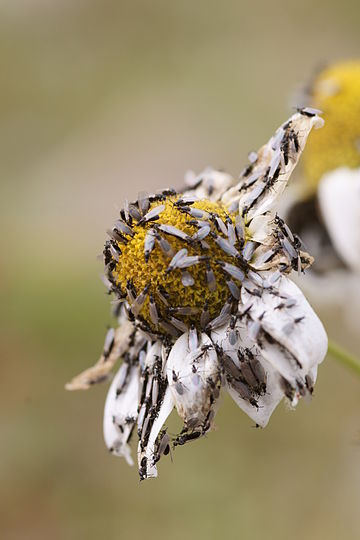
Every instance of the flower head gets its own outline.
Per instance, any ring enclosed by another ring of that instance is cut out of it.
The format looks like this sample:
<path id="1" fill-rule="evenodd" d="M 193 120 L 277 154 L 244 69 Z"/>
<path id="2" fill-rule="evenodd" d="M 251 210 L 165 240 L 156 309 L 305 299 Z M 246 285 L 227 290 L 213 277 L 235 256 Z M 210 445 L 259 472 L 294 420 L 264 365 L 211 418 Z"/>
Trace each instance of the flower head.
<path id="1" fill-rule="evenodd" d="M 208 169 L 200 175 L 187 174 L 185 189 L 180 193 L 171 189 L 152 195 L 140 194 L 138 200 L 125 206 L 109 235 L 104 251 L 106 285 L 115 298 L 119 326 L 109 331 L 102 356 L 97 364 L 76 377 L 66 386 L 70 389 L 85 388 L 105 378 L 116 361 L 121 357 L 123 362 L 109 389 L 104 411 L 104 438 L 109 449 L 132 463 L 129 441 L 134 432 L 138 437 L 138 465 L 141 479 L 157 476 L 157 461 L 171 449 L 201 437 L 212 428 L 222 389 L 228 391 L 238 405 L 261 427 L 266 425 L 274 409 L 284 396 L 295 406 L 300 396 L 311 395 L 319 363 L 323 360 L 327 347 L 327 338 L 321 323 L 301 292 L 288 276 L 294 269 L 301 273 L 313 260 L 302 248 L 301 241 L 272 209 L 278 197 L 282 193 L 302 151 L 311 128 L 320 126 L 323 121 L 310 109 L 304 109 L 290 118 L 258 152 L 250 154 L 250 162 L 236 183 L 228 174 Z M 175 407 L 183 422 L 183 430 L 171 438 L 163 424 Z"/>
<path id="2" fill-rule="evenodd" d="M 288 218 L 291 226 L 295 226 L 307 243 L 313 245 L 313 252 L 322 264 L 316 264 L 315 269 L 324 272 L 343 266 L 358 272 L 360 268 L 360 61 L 353 60 L 332 65 L 318 73 L 307 90 L 307 102 L 323 111 L 325 122 L 324 128 L 311 134 L 304 153 L 304 174 L 295 197 L 297 204 L 290 209 Z"/>
<path id="3" fill-rule="evenodd" d="M 314 107 L 321 109 L 325 123 L 324 129 L 312 133 L 304 154 L 304 160 L 305 178 L 309 192 L 315 192 L 322 177 L 327 173 L 341 167 L 347 167 L 352 169 L 360 167 L 360 61 L 354 60 L 331 65 L 316 75 L 308 90 L 308 99 Z"/>

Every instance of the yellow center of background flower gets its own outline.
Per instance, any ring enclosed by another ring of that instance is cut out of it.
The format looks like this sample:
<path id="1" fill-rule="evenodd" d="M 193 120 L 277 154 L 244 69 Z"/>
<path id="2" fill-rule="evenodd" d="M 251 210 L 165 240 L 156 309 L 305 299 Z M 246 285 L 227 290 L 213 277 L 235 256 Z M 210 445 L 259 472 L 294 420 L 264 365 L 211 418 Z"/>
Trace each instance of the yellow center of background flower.
<path id="1" fill-rule="evenodd" d="M 119 244 L 122 253 L 113 274 L 118 286 L 124 292 L 130 279 L 138 296 L 149 285 L 149 290 L 139 316 L 153 330 L 163 333 L 160 327 L 155 327 L 150 316 L 149 307 L 149 300 L 151 294 L 155 301 L 160 320 L 168 322 L 170 314 L 188 325 L 200 326 L 200 317 L 206 305 L 211 319 L 215 318 L 219 313 L 227 300 L 231 295 L 226 282 L 233 278 L 225 274 L 216 260 L 227 262 L 237 266 L 236 259 L 226 254 L 216 243 L 210 233 L 204 240 L 208 245 L 208 249 L 198 242 L 188 242 L 158 230 L 159 234 L 168 241 L 172 248 L 174 254 L 185 247 L 188 251 L 188 256 L 208 256 L 210 265 L 216 280 L 216 290 L 211 291 L 208 286 L 205 261 L 185 269 L 194 278 L 194 285 L 185 287 L 182 282 L 182 270 L 177 268 L 167 273 L 171 257 L 165 255 L 157 241 L 146 263 L 144 252 L 144 246 L 145 238 L 150 229 L 163 224 L 175 227 L 191 237 L 201 229 L 195 225 L 190 223 L 194 218 L 179 210 L 174 204 L 181 196 L 150 204 L 150 210 L 164 203 L 165 208 L 160 214 L 158 220 L 145 224 L 133 224 L 132 228 L 134 233 L 133 237 L 127 236 L 128 241 L 127 245 Z M 227 213 L 225 207 L 219 203 L 202 200 L 191 205 L 191 209 L 199 209 L 209 213 L 217 214 L 224 222 L 230 217 L 231 221 L 235 226 L 235 215 Z M 193 315 L 179 315 L 170 308 L 187 307 L 196 308 Z M 211 232 L 217 232 L 215 225 L 211 224 Z M 165 296 L 168 306 L 161 299 Z M 236 247 L 239 251 L 242 247 L 237 244 Z"/>
<path id="2" fill-rule="evenodd" d="M 349 62 L 337 64 L 321 72 L 314 81 L 311 91 L 312 100 L 311 105 L 323 111 L 323 117 L 326 125 L 320 130 L 314 130 L 310 135 L 303 156 L 308 194 L 314 193 L 321 178 L 325 173 L 342 166 L 353 168 L 360 167 L 360 61 L 349 61 Z"/>

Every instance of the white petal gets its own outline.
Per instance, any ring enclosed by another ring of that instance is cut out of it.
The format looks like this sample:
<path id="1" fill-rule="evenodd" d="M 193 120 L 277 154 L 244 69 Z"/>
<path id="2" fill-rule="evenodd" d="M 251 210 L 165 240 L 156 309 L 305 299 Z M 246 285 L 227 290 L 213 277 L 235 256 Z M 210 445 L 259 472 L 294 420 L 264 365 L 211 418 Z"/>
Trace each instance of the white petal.
<path id="1" fill-rule="evenodd" d="M 187 184 L 190 189 L 184 193 L 184 196 L 188 194 L 195 194 L 200 199 L 205 198 L 212 201 L 217 201 L 226 190 L 231 186 L 235 184 L 235 182 L 231 175 L 208 167 L 201 173 L 197 175 L 192 171 L 188 171 L 185 177 L 186 186 Z"/>
<path id="2" fill-rule="evenodd" d="M 360 297 L 359 274 L 343 268 L 339 268 L 322 274 L 317 274 L 311 271 L 303 280 L 303 276 L 300 277 L 294 276 L 295 280 L 303 290 L 307 297 L 311 298 L 312 302 L 318 309 L 330 311 L 338 314 L 338 318 L 339 324 L 344 324 L 354 335 L 358 335 L 360 311 Z"/>
<path id="3" fill-rule="evenodd" d="M 152 372 L 154 366 L 157 359 L 161 358 L 162 343 L 159 341 L 157 341 L 151 345 L 146 355 L 145 360 L 145 367 L 149 369 L 150 372 Z"/>
<path id="4" fill-rule="evenodd" d="M 184 421 L 185 427 L 192 430 L 198 428 L 207 430 L 210 426 L 205 426 L 208 415 L 217 397 L 218 391 L 213 390 L 219 381 L 219 366 L 216 353 L 209 337 L 203 333 L 200 337 L 197 348 L 192 348 L 189 332 L 186 332 L 177 340 L 171 350 L 167 363 L 167 376 L 169 385 L 178 413 Z"/>
<path id="5" fill-rule="evenodd" d="M 254 397 L 258 405 L 253 405 L 247 400 L 242 398 L 238 391 L 231 385 L 231 379 L 225 381 L 225 385 L 230 395 L 241 409 L 257 424 L 262 427 L 266 426 L 275 408 L 282 399 L 284 395 L 280 382 L 277 370 L 262 356 L 260 351 L 252 342 L 249 338 L 246 326 L 243 322 L 237 320 L 235 330 L 238 334 L 238 342 L 235 346 L 230 344 L 229 337 L 230 333 L 230 329 L 226 326 L 219 330 L 212 332 L 212 340 L 216 343 L 231 357 L 235 364 L 241 366 L 238 358 L 237 351 L 248 348 L 255 358 L 255 361 L 259 361 L 265 372 L 266 388 L 265 393 L 255 394 Z"/>
<path id="6" fill-rule="evenodd" d="M 265 213 L 273 207 L 285 188 L 292 172 L 296 165 L 304 147 L 308 136 L 313 127 L 319 127 L 323 126 L 323 120 L 316 115 L 310 117 L 305 114 L 297 113 L 278 129 L 273 137 L 258 151 L 258 159 L 255 164 L 250 166 L 252 171 L 243 173 L 239 183 L 224 194 L 221 200 L 229 207 L 238 201 L 240 214 L 245 210 L 248 219 Z M 279 174 L 269 174 L 269 167 L 271 171 L 275 162 L 280 167 Z M 295 145 L 293 134 L 295 134 Z"/>
<path id="7" fill-rule="evenodd" d="M 138 397 L 140 382 L 138 366 L 131 366 L 124 362 L 114 378 L 108 392 L 105 404 L 103 425 L 104 437 L 106 445 L 116 456 L 124 456 L 129 465 L 133 465 L 133 461 L 130 454 L 130 448 L 127 443 L 130 437 L 137 417 Z"/>
<path id="8" fill-rule="evenodd" d="M 327 337 L 323 325 L 298 287 L 289 279 L 282 277 L 277 283 L 278 294 L 274 294 L 268 290 L 263 291 L 261 298 L 251 296 L 246 290 L 242 288 L 242 298 L 244 303 L 248 302 L 252 304 L 250 315 L 253 320 L 260 322 L 261 330 L 257 342 L 264 356 L 289 382 L 295 386 L 299 380 L 303 381 L 312 368 L 321 363 L 327 353 Z M 286 306 L 286 301 L 296 301 L 295 305 Z"/>
<path id="9" fill-rule="evenodd" d="M 139 442 L 138 455 L 138 462 L 140 471 L 143 471 L 143 478 L 153 478 L 158 476 L 156 464 L 154 458 L 157 439 L 163 425 L 173 409 L 174 403 L 170 389 L 167 387 L 158 415 L 155 420 L 151 429 L 147 445 L 145 451 L 141 451 L 140 443 Z"/>
<path id="10" fill-rule="evenodd" d="M 250 223 L 248 228 L 251 236 L 251 240 L 259 243 L 264 244 L 268 243 L 273 230 L 272 222 L 274 218 L 268 214 L 260 215 L 255 217 Z"/>
<path id="11" fill-rule="evenodd" d="M 321 180 L 318 190 L 318 195 L 321 211 L 328 231 L 334 246 L 339 255 L 348 266 L 357 271 L 360 271 L 360 169 L 353 170 L 348 168 L 343 167 L 326 174 Z"/>

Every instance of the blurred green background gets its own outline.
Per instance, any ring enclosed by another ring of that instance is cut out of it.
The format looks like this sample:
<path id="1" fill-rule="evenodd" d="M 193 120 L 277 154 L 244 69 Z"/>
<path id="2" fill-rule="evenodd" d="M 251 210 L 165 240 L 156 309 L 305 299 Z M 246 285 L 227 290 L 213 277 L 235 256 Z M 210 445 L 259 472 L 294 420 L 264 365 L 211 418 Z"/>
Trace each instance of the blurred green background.
<path id="1" fill-rule="evenodd" d="M 229 538 L 356 539 L 360 538 L 360 381 L 329 359 L 322 366 L 312 405 L 301 403 L 295 413 L 280 405 L 266 430 L 257 430 L 231 400 L 225 398 L 217 420 L 217 429 L 202 440 L 186 446 L 160 463 L 160 479 L 139 484 L 137 471 L 107 453 L 102 438 L 102 415 L 106 384 L 85 393 L 65 393 L 63 386 L 74 374 L 94 363 L 101 351 L 106 325 L 111 323 L 109 301 L 99 277 L 103 267 L 96 257 L 101 252 L 106 229 L 112 222 L 125 197 L 133 198 L 139 190 L 181 185 L 187 167 L 199 171 L 208 164 L 239 174 L 249 151 L 261 145 L 290 113 L 289 97 L 320 62 L 359 56 L 359 4 L 357 0 L 288 2 L 283 0 L 270 2 L 163 0 L 0 0 L 0 57 L 2 68 L 0 104 L 1 230 L 2 255 L 1 274 L 1 384 L 0 537 L 7 540 L 130 538 L 140 539 Z M 333 336 L 356 352 L 360 342 L 330 313 L 322 313 Z"/>

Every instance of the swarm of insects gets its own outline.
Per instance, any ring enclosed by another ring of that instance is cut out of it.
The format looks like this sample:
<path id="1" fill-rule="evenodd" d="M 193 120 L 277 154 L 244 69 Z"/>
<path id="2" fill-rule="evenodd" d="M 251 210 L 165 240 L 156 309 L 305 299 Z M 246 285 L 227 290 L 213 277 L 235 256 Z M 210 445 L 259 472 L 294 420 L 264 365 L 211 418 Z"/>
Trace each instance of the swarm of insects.
<path id="1" fill-rule="evenodd" d="M 266 425 L 274 409 L 284 396 L 295 406 L 300 396 L 311 395 L 319 363 L 323 360 L 327 346 L 327 338 L 321 323 L 301 292 L 288 277 L 292 271 L 303 272 L 313 261 L 303 249 L 301 241 L 272 209 L 284 189 L 301 153 L 311 128 L 322 123 L 313 109 L 302 109 L 279 128 L 267 144 L 249 156 L 249 163 L 236 183 L 229 175 L 209 169 L 199 176 L 188 175 L 186 187 L 180 192 L 170 189 L 151 195 L 142 193 L 136 202 L 126 203 L 112 229 L 104 246 L 105 283 L 115 299 L 115 312 L 120 326 L 108 332 L 102 357 L 96 365 L 78 376 L 67 387 L 71 389 L 86 388 L 104 379 L 119 358 L 123 361 L 109 389 L 104 416 L 104 438 L 110 451 L 132 463 L 129 441 L 135 433 L 138 438 L 138 465 L 141 479 L 156 476 L 158 459 L 170 452 L 170 446 L 177 447 L 203 436 L 212 428 L 222 390 L 228 391 L 238 405 L 260 426 Z M 184 422 L 180 434 L 171 435 L 163 426 L 174 407 Z"/>

